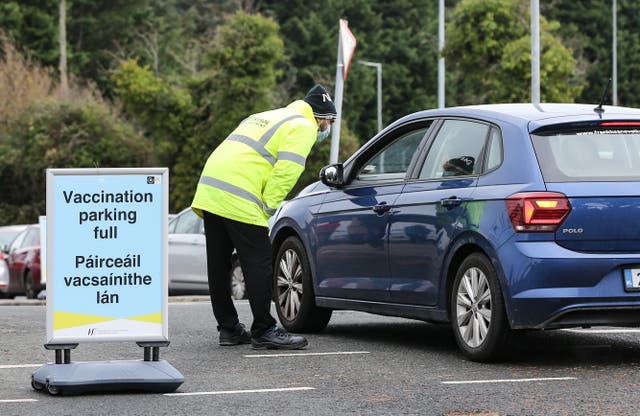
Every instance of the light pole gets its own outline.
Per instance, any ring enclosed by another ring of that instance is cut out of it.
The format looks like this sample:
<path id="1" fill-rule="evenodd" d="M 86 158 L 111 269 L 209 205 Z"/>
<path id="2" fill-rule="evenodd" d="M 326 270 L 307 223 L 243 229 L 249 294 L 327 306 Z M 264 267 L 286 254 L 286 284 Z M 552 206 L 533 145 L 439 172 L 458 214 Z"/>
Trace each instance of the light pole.
<path id="1" fill-rule="evenodd" d="M 438 108 L 445 108 L 445 58 L 441 55 L 445 45 L 445 4 L 444 0 L 439 0 L 439 10 L 438 49 L 440 56 L 438 62 Z"/>
<path id="2" fill-rule="evenodd" d="M 382 123 L 382 64 L 380 63 L 373 62 L 361 60 L 358 60 L 357 63 L 363 65 L 371 67 L 375 67 L 377 71 L 377 113 L 378 131 L 381 131 L 383 126 Z"/>
<path id="3" fill-rule="evenodd" d="M 531 96 L 532 104 L 536 105 L 540 105 L 540 30 L 539 23 L 540 19 L 539 4 L 539 0 L 531 0 L 531 51 L 532 56 L 531 63 Z"/>
<path id="4" fill-rule="evenodd" d="M 612 39 L 612 70 L 613 86 L 612 103 L 614 106 L 618 106 L 617 87 L 617 0 L 613 0 L 612 9 L 612 30 L 613 34 Z"/>

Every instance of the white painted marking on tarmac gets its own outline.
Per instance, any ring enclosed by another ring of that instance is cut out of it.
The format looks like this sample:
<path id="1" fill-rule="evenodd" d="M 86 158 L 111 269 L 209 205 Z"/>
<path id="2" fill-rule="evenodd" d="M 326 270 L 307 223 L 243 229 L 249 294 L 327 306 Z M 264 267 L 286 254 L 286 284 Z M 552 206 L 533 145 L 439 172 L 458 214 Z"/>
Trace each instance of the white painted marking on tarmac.
<path id="1" fill-rule="evenodd" d="M 508 378 L 489 380 L 472 380 L 450 381 L 446 381 L 440 382 L 443 384 L 469 384 L 492 383 L 524 383 L 538 381 L 560 381 L 577 380 L 577 377 L 543 377 L 541 378 Z"/>
<path id="2" fill-rule="evenodd" d="M 456 381 L 449 381 L 441 382 L 441 384 L 457 385 L 458 384 L 469 384 L 492 383 L 509 383 L 528 382 L 551 381 L 562 381 L 577 380 L 577 377 L 550 377 L 548 378 L 533 378 L 511 379 L 496 379 L 478 380 Z"/>
<path id="3" fill-rule="evenodd" d="M 33 399 L 0 399 L 0 403 L 15 403 L 32 402 L 36 402 L 39 400 Z"/>
<path id="4" fill-rule="evenodd" d="M 563 329 L 563 331 L 570 332 L 588 334 L 605 334 L 626 333 L 640 333 L 640 329 Z"/>
<path id="5" fill-rule="evenodd" d="M 344 351 L 342 352 L 329 352 L 307 353 L 289 353 L 267 354 L 260 354 L 244 355 L 244 357 L 249 358 L 282 357 L 305 356 L 316 356 L 339 355 L 367 354 L 371 353 L 367 351 Z"/>
<path id="6" fill-rule="evenodd" d="M 15 365 L 0 365 L 0 369 L 6 369 L 23 368 L 27 368 L 40 367 L 44 364 L 19 364 Z"/>
<path id="7" fill-rule="evenodd" d="M 209 395 L 239 394 L 254 393 L 286 392 L 316 390 L 312 387 L 295 387 L 293 388 L 283 388 L 265 389 L 243 390 L 214 391 L 206 392 L 200 392 L 178 393 L 165 393 L 164 396 L 186 396 Z"/>

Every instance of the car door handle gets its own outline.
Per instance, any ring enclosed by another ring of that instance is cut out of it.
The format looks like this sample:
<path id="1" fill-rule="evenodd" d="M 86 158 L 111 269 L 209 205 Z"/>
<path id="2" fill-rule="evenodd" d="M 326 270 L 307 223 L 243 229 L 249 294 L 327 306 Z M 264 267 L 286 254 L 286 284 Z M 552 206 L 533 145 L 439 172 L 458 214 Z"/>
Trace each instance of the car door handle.
<path id="1" fill-rule="evenodd" d="M 442 206 L 450 208 L 456 207 L 462 204 L 463 200 L 462 199 L 457 197 L 458 196 L 452 196 L 450 197 L 441 199 L 440 201 Z"/>
<path id="2" fill-rule="evenodd" d="M 389 205 L 385 202 L 382 202 L 372 207 L 373 211 L 377 213 L 379 215 L 381 215 L 387 212 L 391 209 L 391 206 Z"/>

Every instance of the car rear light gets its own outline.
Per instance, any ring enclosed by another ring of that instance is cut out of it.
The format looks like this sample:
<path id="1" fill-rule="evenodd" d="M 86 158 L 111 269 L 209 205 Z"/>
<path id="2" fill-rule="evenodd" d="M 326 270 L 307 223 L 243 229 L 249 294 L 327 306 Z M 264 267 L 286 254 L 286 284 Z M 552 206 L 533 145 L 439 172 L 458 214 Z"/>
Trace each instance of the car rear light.
<path id="1" fill-rule="evenodd" d="M 529 232 L 555 232 L 565 219 L 571 210 L 570 202 L 564 194 L 553 192 L 528 192 L 515 194 L 507 198 L 506 203 L 507 211 L 514 230 L 518 233 Z"/>

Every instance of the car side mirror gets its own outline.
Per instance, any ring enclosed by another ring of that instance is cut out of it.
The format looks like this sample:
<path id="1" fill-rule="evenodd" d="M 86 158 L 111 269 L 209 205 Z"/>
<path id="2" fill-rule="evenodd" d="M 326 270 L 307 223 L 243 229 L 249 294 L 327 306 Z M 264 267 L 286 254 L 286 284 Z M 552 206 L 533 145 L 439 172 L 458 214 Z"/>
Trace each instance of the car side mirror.
<path id="1" fill-rule="evenodd" d="M 343 163 L 337 163 L 339 164 L 334 164 L 323 167 L 320 172 L 320 179 L 322 183 L 328 186 L 333 187 L 340 187 L 344 185 L 343 170 Z"/>

